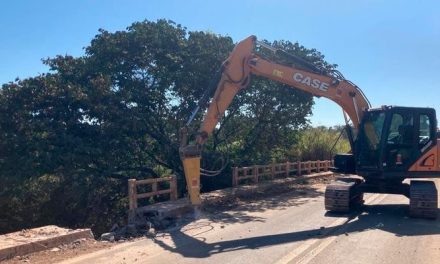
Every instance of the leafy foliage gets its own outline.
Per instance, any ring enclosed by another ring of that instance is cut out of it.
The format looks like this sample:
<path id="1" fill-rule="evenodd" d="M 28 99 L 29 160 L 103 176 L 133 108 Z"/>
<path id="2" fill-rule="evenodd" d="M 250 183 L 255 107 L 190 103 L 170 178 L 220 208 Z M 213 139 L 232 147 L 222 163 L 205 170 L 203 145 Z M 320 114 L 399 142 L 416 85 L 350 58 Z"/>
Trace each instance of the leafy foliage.
<path id="1" fill-rule="evenodd" d="M 292 159 L 305 161 L 310 160 L 327 160 L 332 159 L 335 154 L 340 153 L 347 153 L 350 149 L 350 145 L 347 137 L 342 127 L 326 128 L 328 127 L 319 126 L 321 127 L 308 128 L 301 132 L 299 139 L 295 147 L 291 148 L 288 154 Z"/>
<path id="2" fill-rule="evenodd" d="M 190 31 L 170 20 L 135 22 L 124 31 L 110 32 L 100 29 L 81 57 L 57 56 L 43 61 L 50 66 L 50 72 L 34 77 L 3 84 L 0 93 L 0 232 L 50 223 L 68 226 L 92 226 L 97 233 L 105 231 L 115 221 L 125 218 L 127 179 L 158 177 L 171 172 L 177 174 L 182 194 L 185 186 L 178 150 L 180 130 L 219 67 L 234 46 L 231 38 L 206 32 Z M 232 164 L 262 163 L 287 157 L 300 137 L 298 130 L 308 127 L 307 116 L 311 114 L 313 101 L 310 95 L 262 78 L 253 78 L 250 86 L 236 98 L 206 146 L 206 157 L 214 157 L 218 153 L 228 154 Z M 287 41 L 278 41 L 271 44 L 295 53 L 316 64 L 329 68 L 336 67 L 326 63 L 321 53 Z M 220 181 L 204 180 L 204 190 L 222 187 L 230 184 L 226 171 Z M 216 166 L 215 159 L 204 159 L 204 166 Z M 201 115 L 195 120 L 200 121 Z"/>

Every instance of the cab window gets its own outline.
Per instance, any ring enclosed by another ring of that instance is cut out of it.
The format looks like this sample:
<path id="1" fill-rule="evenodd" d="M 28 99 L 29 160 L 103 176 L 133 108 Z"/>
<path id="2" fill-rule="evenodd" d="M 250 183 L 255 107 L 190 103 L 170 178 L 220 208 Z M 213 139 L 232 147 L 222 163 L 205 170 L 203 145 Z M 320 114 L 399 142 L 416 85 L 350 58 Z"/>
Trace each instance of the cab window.
<path id="1" fill-rule="evenodd" d="M 366 122 L 364 124 L 364 132 L 367 138 L 369 145 L 372 150 L 377 150 L 381 140 L 383 126 L 385 118 L 385 113 L 381 112 L 379 113 L 375 113 L 370 115 Z"/>
<path id="2" fill-rule="evenodd" d="M 392 117 L 390 126 L 387 139 L 387 143 L 389 144 L 412 145 L 414 132 L 414 122 L 412 114 L 394 113 Z"/>
<path id="3" fill-rule="evenodd" d="M 419 136 L 418 140 L 419 142 L 419 147 L 422 148 L 430 141 L 431 137 L 431 124 L 429 116 L 425 114 L 421 114 L 420 117 Z"/>

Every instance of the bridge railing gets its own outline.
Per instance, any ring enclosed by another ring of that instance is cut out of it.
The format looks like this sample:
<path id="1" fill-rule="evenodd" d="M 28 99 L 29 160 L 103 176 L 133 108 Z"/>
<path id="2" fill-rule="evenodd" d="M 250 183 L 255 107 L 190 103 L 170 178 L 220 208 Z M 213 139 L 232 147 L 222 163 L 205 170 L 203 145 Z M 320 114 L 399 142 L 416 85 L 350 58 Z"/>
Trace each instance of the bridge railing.
<path id="1" fill-rule="evenodd" d="M 234 186 L 238 186 L 243 180 L 247 180 L 252 182 L 257 183 L 263 180 L 270 180 L 279 177 L 300 176 L 304 174 L 310 174 L 313 172 L 315 173 L 324 171 L 328 171 L 333 165 L 333 160 L 326 160 L 322 161 L 318 160 L 316 161 L 306 161 L 290 162 L 266 165 L 256 165 L 245 167 L 233 167 L 232 184 Z"/>
<path id="2" fill-rule="evenodd" d="M 169 194 L 170 196 L 170 200 L 177 200 L 178 195 L 177 190 L 177 180 L 175 175 L 170 175 L 172 176 L 158 178 L 141 180 L 131 179 L 128 180 L 129 207 L 130 210 L 135 210 L 138 206 L 138 199 L 153 197 L 160 195 Z M 138 193 L 138 186 L 144 186 L 149 184 L 151 187 L 151 191 L 144 193 Z M 158 182 L 169 182 L 169 188 L 160 190 L 158 188 Z"/>

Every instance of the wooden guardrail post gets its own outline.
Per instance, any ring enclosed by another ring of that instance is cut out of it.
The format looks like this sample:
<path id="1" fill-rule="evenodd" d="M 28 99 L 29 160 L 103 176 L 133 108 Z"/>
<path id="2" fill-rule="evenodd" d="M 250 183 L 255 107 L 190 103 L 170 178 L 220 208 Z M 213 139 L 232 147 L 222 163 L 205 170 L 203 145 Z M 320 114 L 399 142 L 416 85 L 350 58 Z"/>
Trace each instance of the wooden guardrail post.
<path id="1" fill-rule="evenodd" d="M 128 185 L 129 203 L 129 208 L 130 210 L 134 210 L 138 207 L 137 200 L 137 192 L 136 183 L 136 179 L 129 179 L 128 181 Z"/>
<path id="2" fill-rule="evenodd" d="M 271 179 L 274 179 L 275 175 L 275 165 L 273 162 L 271 165 Z"/>
<path id="3" fill-rule="evenodd" d="M 313 162 L 309 161 L 307 163 L 308 166 L 307 171 L 308 174 L 311 174 L 312 170 L 312 165 L 311 167 L 312 163 Z"/>
<path id="4" fill-rule="evenodd" d="M 298 165 L 297 170 L 297 176 L 301 176 L 302 172 L 302 166 L 301 161 L 298 160 L 297 163 L 297 167 Z"/>
<path id="5" fill-rule="evenodd" d="M 288 177 L 289 177 L 290 173 L 290 162 L 287 161 L 285 165 L 285 176 Z"/>
<path id="6" fill-rule="evenodd" d="M 319 173 L 320 171 L 321 165 L 320 167 L 321 163 L 320 165 L 320 160 L 316 161 L 316 172 Z"/>
<path id="7" fill-rule="evenodd" d="M 254 165 L 252 169 L 252 171 L 254 178 L 254 182 L 257 183 L 258 183 L 259 179 L 258 170 L 258 165 Z"/>
<path id="8" fill-rule="evenodd" d="M 233 167 L 232 183 L 232 186 L 237 186 L 238 184 L 238 167 Z"/>
<path id="9" fill-rule="evenodd" d="M 170 182 L 170 187 L 171 191 L 170 195 L 170 199 L 173 200 L 173 201 L 178 199 L 177 186 L 177 179 L 176 175 L 171 175 L 172 178 Z"/>
<path id="10" fill-rule="evenodd" d="M 153 182 L 152 185 L 152 191 L 153 193 L 157 193 L 158 187 L 158 183 L 157 182 Z"/>

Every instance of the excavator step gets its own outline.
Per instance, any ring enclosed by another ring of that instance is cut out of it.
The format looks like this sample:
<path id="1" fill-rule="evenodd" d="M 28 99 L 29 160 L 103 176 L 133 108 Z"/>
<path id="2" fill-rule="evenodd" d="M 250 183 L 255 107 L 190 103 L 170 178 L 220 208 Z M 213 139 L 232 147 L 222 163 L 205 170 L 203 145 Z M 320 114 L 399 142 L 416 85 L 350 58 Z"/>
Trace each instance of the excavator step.
<path id="1" fill-rule="evenodd" d="M 411 217 L 425 218 L 436 219 L 438 212 L 438 193 L 434 182 L 430 181 L 411 181 L 410 186 L 410 196 L 409 213 Z"/>
<path id="2" fill-rule="evenodd" d="M 325 209 L 329 211 L 335 212 L 348 213 L 355 205 L 363 204 L 363 193 L 359 191 L 359 188 L 357 188 L 360 183 L 359 181 L 348 179 L 350 180 L 339 180 L 328 185 L 327 185 L 325 193 Z"/>

